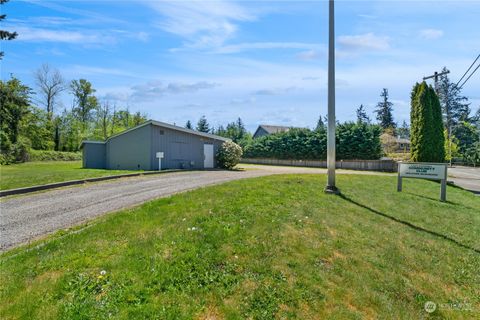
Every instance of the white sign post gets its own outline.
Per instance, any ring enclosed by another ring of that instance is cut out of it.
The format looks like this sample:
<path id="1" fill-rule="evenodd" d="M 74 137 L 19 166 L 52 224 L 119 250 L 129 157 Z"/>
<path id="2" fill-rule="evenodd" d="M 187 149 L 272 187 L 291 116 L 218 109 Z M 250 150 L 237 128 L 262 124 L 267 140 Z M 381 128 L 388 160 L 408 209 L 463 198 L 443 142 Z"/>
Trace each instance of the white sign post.
<path id="1" fill-rule="evenodd" d="M 398 169 L 398 175 L 397 190 L 398 192 L 402 191 L 402 178 L 414 178 L 434 180 L 441 180 L 441 188 L 440 197 L 441 201 L 446 201 L 446 192 L 447 170 L 447 163 L 406 163 L 400 162 Z"/>
<path id="2" fill-rule="evenodd" d="M 161 164 L 161 159 L 164 158 L 164 152 L 158 152 L 157 151 L 156 156 L 159 160 L 159 168 L 158 170 L 160 171 L 162 167 Z"/>

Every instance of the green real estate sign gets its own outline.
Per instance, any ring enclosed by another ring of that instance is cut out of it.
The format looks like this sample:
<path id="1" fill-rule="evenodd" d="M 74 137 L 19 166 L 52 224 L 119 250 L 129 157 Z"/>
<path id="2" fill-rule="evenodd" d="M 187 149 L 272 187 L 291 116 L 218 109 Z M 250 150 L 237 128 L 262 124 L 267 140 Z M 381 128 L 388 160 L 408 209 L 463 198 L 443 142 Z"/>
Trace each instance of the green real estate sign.
<path id="1" fill-rule="evenodd" d="M 441 191 L 440 195 L 441 201 L 446 201 L 446 190 L 447 168 L 447 164 L 439 163 L 406 163 L 400 162 L 398 168 L 398 180 L 397 191 L 402 191 L 402 178 L 415 178 L 435 180 L 441 180 Z"/>

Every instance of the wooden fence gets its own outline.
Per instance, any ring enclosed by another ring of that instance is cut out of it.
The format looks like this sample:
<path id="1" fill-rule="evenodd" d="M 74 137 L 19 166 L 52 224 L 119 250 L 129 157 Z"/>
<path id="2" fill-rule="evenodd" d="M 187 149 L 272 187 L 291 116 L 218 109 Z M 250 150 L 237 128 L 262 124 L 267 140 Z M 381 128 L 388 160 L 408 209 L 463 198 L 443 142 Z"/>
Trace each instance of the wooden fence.
<path id="1" fill-rule="evenodd" d="M 397 172 L 398 166 L 396 161 L 390 160 L 342 160 L 336 162 L 336 168 L 340 169 L 373 171 L 392 172 Z M 327 161 L 323 160 L 287 160 L 281 159 L 259 158 L 244 158 L 239 162 L 247 164 L 255 164 L 276 165 L 287 166 L 310 167 L 327 168 Z"/>

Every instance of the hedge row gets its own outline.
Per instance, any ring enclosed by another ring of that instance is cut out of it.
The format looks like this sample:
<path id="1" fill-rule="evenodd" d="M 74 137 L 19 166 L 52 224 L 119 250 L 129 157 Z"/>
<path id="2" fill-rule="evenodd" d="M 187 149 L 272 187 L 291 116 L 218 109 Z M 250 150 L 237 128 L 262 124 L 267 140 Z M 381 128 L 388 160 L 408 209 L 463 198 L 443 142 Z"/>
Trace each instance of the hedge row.
<path id="1" fill-rule="evenodd" d="M 325 128 L 320 128 L 319 130 L 313 131 L 306 129 L 291 129 L 286 132 L 266 136 L 255 139 L 249 144 L 244 147 L 244 158 L 265 158 L 288 159 L 313 159 L 324 160 L 327 156 L 327 134 Z M 374 160 L 379 159 L 382 155 L 382 149 L 380 139 L 381 130 L 380 126 L 361 123 L 349 122 L 337 125 L 336 136 L 336 158 L 339 160 L 349 160 L 353 159 L 366 160 Z"/>
<path id="2" fill-rule="evenodd" d="M 75 161 L 82 160 L 82 153 L 78 152 L 65 152 L 45 150 L 33 150 L 33 149 L 29 151 L 29 161 Z"/>

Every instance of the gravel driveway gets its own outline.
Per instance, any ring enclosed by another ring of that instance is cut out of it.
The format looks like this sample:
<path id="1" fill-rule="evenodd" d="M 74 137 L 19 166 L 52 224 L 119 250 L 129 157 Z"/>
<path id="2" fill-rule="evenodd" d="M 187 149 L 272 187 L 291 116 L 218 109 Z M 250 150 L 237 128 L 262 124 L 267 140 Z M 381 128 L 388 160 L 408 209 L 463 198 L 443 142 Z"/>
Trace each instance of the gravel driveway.
<path id="1" fill-rule="evenodd" d="M 165 197 L 173 194 L 209 185 L 217 184 L 228 181 L 274 174 L 297 173 L 326 173 L 325 169 L 282 167 L 248 165 L 249 170 L 241 171 L 200 171 L 180 172 L 120 179 L 107 182 L 89 184 L 55 190 L 2 200 L 0 204 L 0 251 L 4 251 L 17 245 L 25 243 L 60 229 L 72 226 L 109 212 L 134 206 L 155 198 Z M 358 174 L 363 172 L 352 172 L 339 170 L 339 173 L 354 173 Z"/>

